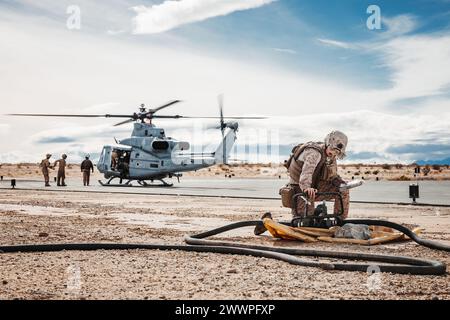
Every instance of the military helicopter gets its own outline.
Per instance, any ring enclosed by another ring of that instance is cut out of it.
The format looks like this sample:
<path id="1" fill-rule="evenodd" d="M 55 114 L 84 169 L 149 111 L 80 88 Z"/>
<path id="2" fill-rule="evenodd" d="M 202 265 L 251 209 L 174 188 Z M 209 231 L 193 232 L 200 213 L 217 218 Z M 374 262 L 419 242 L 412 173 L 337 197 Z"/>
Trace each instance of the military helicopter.
<path id="1" fill-rule="evenodd" d="M 131 137 L 118 141 L 113 145 L 104 145 L 97 164 L 97 168 L 104 176 L 107 182 L 99 181 L 102 186 L 132 186 L 132 182 L 136 181 L 141 186 L 173 186 L 173 183 L 168 183 L 163 179 L 176 177 L 179 183 L 182 172 L 193 171 L 219 164 L 226 164 L 231 150 L 237 137 L 238 122 L 226 122 L 225 119 L 264 119 L 264 117 L 223 117 L 223 97 L 221 94 L 218 98 L 220 113 L 220 117 L 195 117 L 176 115 L 159 115 L 155 113 L 182 101 L 174 100 L 153 109 L 147 109 L 143 103 L 140 107 L 139 112 L 128 115 L 109 114 L 101 115 L 61 114 L 9 114 L 15 116 L 62 117 L 78 117 L 91 118 L 95 117 L 116 118 L 129 118 L 113 126 L 118 126 L 135 121 Z M 214 127 L 221 130 L 222 140 L 214 152 L 208 153 L 186 153 L 190 148 L 189 142 L 176 140 L 170 137 L 166 137 L 164 128 L 154 126 L 153 119 L 194 119 L 192 118 L 207 119 L 220 119 L 219 126 Z M 118 179 L 120 183 L 112 183 L 113 179 Z M 154 184 L 154 181 L 160 181 L 162 184 Z"/>

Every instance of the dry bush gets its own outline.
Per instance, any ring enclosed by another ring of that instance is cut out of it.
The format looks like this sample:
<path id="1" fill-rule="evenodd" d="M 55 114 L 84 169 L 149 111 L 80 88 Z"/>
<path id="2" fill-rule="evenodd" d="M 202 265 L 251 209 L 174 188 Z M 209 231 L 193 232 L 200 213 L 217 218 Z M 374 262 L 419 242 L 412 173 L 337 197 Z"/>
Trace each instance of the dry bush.
<path id="1" fill-rule="evenodd" d="M 387 170 L 391 170 L 391 165 L 387 164 L 383 164 L 381 167 L 383 168 L 381 169 Z"/>
<path id="2" fill-rule="evenodd" d="M 375 170 L 371 173 L 375 175 L 379 175 L 377 174 L 381 171 L 377 170 Z"/>

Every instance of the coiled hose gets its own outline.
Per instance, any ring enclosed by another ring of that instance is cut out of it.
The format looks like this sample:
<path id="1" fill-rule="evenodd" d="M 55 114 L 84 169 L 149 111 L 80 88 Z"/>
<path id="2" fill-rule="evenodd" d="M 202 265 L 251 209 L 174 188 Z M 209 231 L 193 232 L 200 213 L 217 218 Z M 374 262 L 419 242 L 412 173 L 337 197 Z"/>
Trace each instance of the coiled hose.
<path id="1" fill-rule="evenodd" d="M 404 274 L 429 275 L 441 275 L 446 273 L 446 265 L 438 261 L 400 256 L 332 251 L 308 249 L 284 248 L 244 244 L 240 243 L 211 240 L 204 239 L 237 228 L 252 226 L 262 226 L 261 220 L 232 223 L 200 234 L 186 236 L 185 241 L 188 245 L 137 244 L 111 243 L 37 244 L 29 245 L 20 245 L 0 246 L 0 252 L 5 253 L 30 252 L 50 252 L 66 250 L 130 250 L 139 249 L 162 250 L 176 250 L 194 252 L 206 252 L 228 254 L 236 254 L 268 258 L 284 261 L 294 265 L 321 268 L 327 270 L 359 271 L 366 272 L 369 267 L 377 266 L 380 272 L 388 272 Z M 351 219 L 344 221 L 349 223 L 387 226 L 402 232 L 418 243 L 434 249 L 450 251 L 449 246 L 420 238 L 407 228 L 391 222 L 378 220 L 367 220 Z M 376 263 L 345 263 L 315 262 L 301 259 L 297 256 L 304 256 L 328 258 L 334 259 L 378 262 Z"/>

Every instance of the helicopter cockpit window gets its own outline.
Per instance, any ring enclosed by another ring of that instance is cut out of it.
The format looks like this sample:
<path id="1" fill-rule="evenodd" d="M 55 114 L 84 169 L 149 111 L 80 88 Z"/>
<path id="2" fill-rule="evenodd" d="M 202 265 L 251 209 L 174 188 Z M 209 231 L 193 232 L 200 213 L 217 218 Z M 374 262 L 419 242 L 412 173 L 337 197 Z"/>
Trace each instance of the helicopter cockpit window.
<path id="1" fill-rule="evenodd" d="M 100 156 L 99 161 L 99 163 L 103 163 L 105 155 L 105 149 L 103 149 Z"/>

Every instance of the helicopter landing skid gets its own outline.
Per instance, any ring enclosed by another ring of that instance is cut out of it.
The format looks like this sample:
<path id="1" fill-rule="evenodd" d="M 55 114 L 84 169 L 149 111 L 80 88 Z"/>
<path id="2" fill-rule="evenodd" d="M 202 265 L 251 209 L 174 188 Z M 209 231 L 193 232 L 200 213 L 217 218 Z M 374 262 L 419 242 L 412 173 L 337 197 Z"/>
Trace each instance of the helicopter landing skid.
<path id="1" fill-rule="evenodd" d="M 133 181 L 137 181 L 140 186 L 145 187 L 172 187 L 173 185 L 172 183 L 168 183 L 162 179 L 157 179 L 151 180 L 150 179 L 151 183 L 147 183 L 145 180 L 141 180 L 129 179 L 124 183 L 123 184 L 123 180 L 117 177 L 112 177 L 106 182 L 99 180 L 98 181 L 101 186 L 120 187 L 130 187 L 134 186 L 130 183 Z M 121 181 L 118 183 L 112 183 L 110 182 L 114 179 L 118 179 Z M 157 180 L 161 182 L 161 184 L 153 184 L 153 180 Z"/>
<path id="2" fill-rule="evenodd" d="M 161 182 L 163 184 L 155 184 L 153 183 L 154 179 L 153 181 L 152 179 L 150 184 L 148 183 L 144 180 L 137 180 L 138 184 L 142 186 L 143 187 L 172 187 L 173 185 L 172 183 L 168 183 L 162 179 L 155 179 Z"/>
<path id="3" fill-rule="evenodd" d="M 98 180 L 99 184 L 103 186 L 109 186 L 126 187 L 131 187 L 132 185 L 131 183 L 133 180 L 128 179 L 128 181 L 124 183 L 122 178 L 115 177 L 111 177 L 106 183 L 100 180 Z M 112 180 L 117 179 L 115 178 L 119 179 L 120 182 L 118 183 L 111 183 Z"/>

